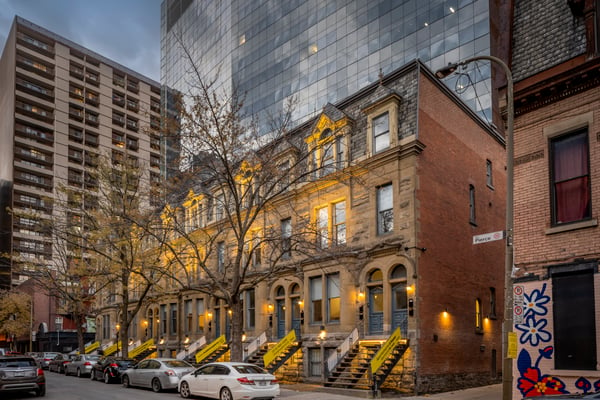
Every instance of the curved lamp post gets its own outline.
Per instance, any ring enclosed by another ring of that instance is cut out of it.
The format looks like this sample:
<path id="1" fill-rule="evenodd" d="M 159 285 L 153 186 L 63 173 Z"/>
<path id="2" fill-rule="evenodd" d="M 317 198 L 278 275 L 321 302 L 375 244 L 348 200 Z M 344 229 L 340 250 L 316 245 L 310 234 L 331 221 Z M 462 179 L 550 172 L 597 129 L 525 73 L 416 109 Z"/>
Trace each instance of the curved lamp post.
<path id="1" fill-rule="evenodd" d="M 507 118 L 506 141 L 507 162 L 506 177 L 507 186 L 506 191 L 506 244 L 504 278 L 504 298 L 503 347 L 503 377 L 502 400 L 512 400 L 512 358 L 508 356 L 509 337 L 513 330 L 513 293 L 512 282 L 513 260 L 513 235 L 514 213 L 513 209 L 514 175 L 514 102 L 512 73 L 504 61 L 494 56 L 482 55 L 469 58 L 437 70 L 435 74 L 437 78 L 441 79 L 455 72 L 457 68 L 476 61 L 487 60 L 500 66 L 504 71 L 507 82 Z"/>

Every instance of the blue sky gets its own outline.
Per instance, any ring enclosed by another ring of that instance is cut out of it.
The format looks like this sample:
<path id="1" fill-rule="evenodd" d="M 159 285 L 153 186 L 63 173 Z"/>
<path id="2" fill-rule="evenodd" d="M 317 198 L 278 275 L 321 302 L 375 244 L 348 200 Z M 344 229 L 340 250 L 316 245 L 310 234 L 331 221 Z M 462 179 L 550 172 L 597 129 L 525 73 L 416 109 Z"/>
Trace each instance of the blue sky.
<path id="1" fill-rule="evenodd" d="M 102 55 L 152 79 L 160 82 L 160 5 L 163 0 L 0 0 L 0 48 L 3 49 L 15 15 L 19 16 Z"/>

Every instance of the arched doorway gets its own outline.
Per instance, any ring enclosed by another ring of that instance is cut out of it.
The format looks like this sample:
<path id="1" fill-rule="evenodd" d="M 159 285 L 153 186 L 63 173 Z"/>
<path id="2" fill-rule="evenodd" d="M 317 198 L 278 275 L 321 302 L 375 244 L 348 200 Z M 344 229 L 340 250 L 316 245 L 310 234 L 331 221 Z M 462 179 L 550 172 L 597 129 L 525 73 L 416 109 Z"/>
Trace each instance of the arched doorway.
<path id="1" fill-rule="evenodd" d="M 277 323 L 276 330 L 276 337 L 279 339 L 285 337 L 285 290 L 281 285 L 276 289 L 275 302 Z"/>
<path id="2" fill-rule="evenodd" d="M 300 288 L 298 284 L 294 283 L 290 290 L 290 299 L 292 310 L 291 317 L 292 323 L 292 327 L 295 331 L 296 336 L 299 340 L 301 336 L 301 307 Z"/>
<path id="3" fill-rule="evenodd" d="M 380 269 L 375 269 L 369 273 L 368 280 L 368 330 L 369 334 L 382 334 L 383 332 L 384 309 L 383 292 L 383 275 Z"/>
<path id="4" fill-rule="evenodd" d="M 392 331 L 399 327 L 400 327 L 401 333 L 403 337 L 407 335 L 408 324 L 407 289 L 407 273 L 404 265 L 397 265 L 392 271 L 390 277 L 390 281 L 392 292 Z"/>

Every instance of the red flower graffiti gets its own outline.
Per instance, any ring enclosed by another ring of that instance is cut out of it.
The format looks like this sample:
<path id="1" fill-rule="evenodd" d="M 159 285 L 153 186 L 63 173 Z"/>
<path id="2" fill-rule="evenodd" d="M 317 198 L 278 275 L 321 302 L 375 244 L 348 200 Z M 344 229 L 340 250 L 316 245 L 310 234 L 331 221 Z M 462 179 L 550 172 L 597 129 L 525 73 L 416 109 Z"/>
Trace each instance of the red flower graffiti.
<path id="1" fill-rule="evenodd" d="M 566 392 L 564 383 L 561 380 L 548 375 L 542 375 L 538 368 L 531 367 L 526 369 L 526 370 L 518 380 L 518 387 L 525 396 L 526 397 L 533 397 L 542 395 L 557 394 L 565 393 Z"/>

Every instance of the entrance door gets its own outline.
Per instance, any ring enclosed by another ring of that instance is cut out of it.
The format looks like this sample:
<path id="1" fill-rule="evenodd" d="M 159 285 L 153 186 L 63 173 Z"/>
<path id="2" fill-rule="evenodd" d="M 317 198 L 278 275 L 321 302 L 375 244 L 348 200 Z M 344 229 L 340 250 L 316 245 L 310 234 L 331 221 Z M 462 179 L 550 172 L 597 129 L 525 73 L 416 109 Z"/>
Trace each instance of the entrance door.
<path id="1" fill-rule="evenodd" d="M 392 288 L 392 332 L 398 327 L 400 327 L 402 337 L 406 337 L 407 333 L 408 323 L 408 311 L 407 306 L 406 283 L 397 283 Z"/>
<path id="2" fill-rule="evenodd" d="M 283 338 L 285 335 L 285 300 L 283 299 L 277 299 L 276 301 L 277 313 L 277 338 Z"/>
<path id="3" fill-rule="evenodd" d="M 221 333 L 221 327 L 220 310 L 219 308 L 215 308 L 214 312 L 215 332 L 215 336 L 216 338 L 220 337 Z"/>
<path id="4" fill-rule="evenodd" d="M 368 305 L 369 311 L 369 321 L 368 319 L 369 328 L 368 330 L 370 334 L 383 334 L 383 314 L 384 309 L 383 304 L 383 287 L 379 285 L 375 286 L 369 287 L 369 301 Z"/>
<path id="5" fill-rule="evenodd" d="M 292 301 L 292 327 L 295 331 L 296 336 L 297 340 L 300 340 L 301 336 L 300 328 L 301 326 L 301 309 L 297 298 L 293 298 Z"/>

